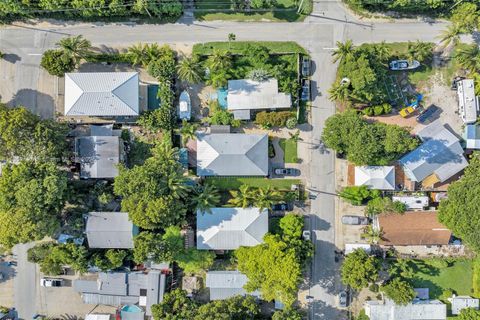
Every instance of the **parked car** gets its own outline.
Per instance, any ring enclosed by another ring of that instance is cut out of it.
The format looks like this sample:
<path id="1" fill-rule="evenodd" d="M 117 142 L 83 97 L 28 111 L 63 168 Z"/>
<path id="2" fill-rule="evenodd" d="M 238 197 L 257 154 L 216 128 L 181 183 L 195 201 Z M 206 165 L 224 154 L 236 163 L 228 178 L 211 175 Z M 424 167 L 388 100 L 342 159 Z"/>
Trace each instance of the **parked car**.
<path id="1" fill-rule="evenodd" d="M 291 168 L 277 168 L 273 170 L 276 175 L 294 175 L 295 173 L 295 169 Z"/>
<path id="2" fill-rule="evenodd" d="M 309 101 L 310 99 L 310 79 L 309 81 L 308 79 L 303 81 L 301 96 L 301 100 L 304 101 Z"/>
<path id="3" fill-rule="evenodd" d="M 309 58 L 305 57 L 303 57 L 302 64 L 302 70 L 301 72 L 303 77 L 309 77 L 311 74 L 310 67 L 311 69 L 311 61 Z"/>
<path id="4" fill-rule="evenodd" d="M 344 308 L 347 307 L 347 298 L 348 296 L 346 291 L 341 291 L 338 296 L 338 300 L 339 306 L 340 307 Z"/>
<path id="5" fill-rule="evenodd" d="M 350 215 L 345 215 L 343 216 L 342 217 L 342 223 L 348 225 L 368 225 L 369 223 L 369 218 L 365 217 Z"/>
<path id="6" fill-rule="evenodd" d="M 423 110 L 416 118 L 417 122 L 422 123 L 426 122 L 432 115 L 436 113 L 439 109 L 438 107 L 434 105 L 430 105 L 427 109 Z"/>
<path id="7" fill-rule="evenodd" d="M 291 203 L 277 203 L 272 205 L 272 211 L 288 211 L 293 210 L 293 204 Z"/>
<path id="8" fill-rule="evenodd" d="M 307 241 L 311 241 L 311 232 L 308 230 L 304 230 L 302 233 L 302 235 L 303 239 Z"/>
<path id="9" fill-rule="evenodd" d="M 390 70 L 394 71 L 398 71 L 411 70 L 418 68 L 420 66 L 420 62 L 419 62 L 415 60 L 411 61 L 403 60 L 394 60 L 389 63 Z"/>
<path id="10" fill-rule="evenodd" d="M 57 278 L 44 278 L 40 279 L 40 285 L 43 287 L 59 287 L 63 286 L 63 279 Z"/>

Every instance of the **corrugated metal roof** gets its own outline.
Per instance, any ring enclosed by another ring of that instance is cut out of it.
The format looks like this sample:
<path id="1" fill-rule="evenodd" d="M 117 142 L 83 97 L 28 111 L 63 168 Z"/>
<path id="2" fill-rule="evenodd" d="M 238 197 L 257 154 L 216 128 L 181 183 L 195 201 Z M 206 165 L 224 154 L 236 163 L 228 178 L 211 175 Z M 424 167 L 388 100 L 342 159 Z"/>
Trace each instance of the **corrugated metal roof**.
<path id="1" fill-rule="evenodd" d="M 371 189 L 388 190 L 395 190 L 395 166 L 355 166 L 355 186 L 362 186 L 364 185 Z"/>
<path id="2" fill-rule="evenodd" d="M 417 301 L 404 305 L 397 305 L 388 299 L 385 302 L 381 301 L 369 301 L 365 302 L 365 311 L 367 316 L 369 316 L 370 320 L 446 320 L 447 314 L 447 306 L 438 300 Z"/>
<path id="3" fill-rule="evenodd" d="M 454 315 L 458 315 L 462 309 L 469 308 L 473 308 L 477 310 L 479 309 L 479 299 L 473 298 L 469 296 L 458 296 L 453 298 L 452 299 L 451 303 L 452 309 L 452 314 Z"/>
<path id="4" fill-rule="evenodd" d="M 243 287 L 247 284 L 248 280 L 247 276 L 238 271 L 209 271 L 206 275 L 206 287 L 208 287 L 210 291 L 210 300 L 221 300 L 226 299 L 232 297 L 236 295 L 246 295 L 247 293 Z M 255 291 L 247 294 L 255 296 L 260 296 L 260 291 Z"/>
<path id="5" fill-rule="evenodd" d="M 86 232 L 88 243 L 90 248 L 108 248 L 129 249 L 133 248 L 133 237 L 138 232 L 138 228 L 129 220 L 128 213 L 122 212 L 90 212 L 87 219 L 86 228 Z"/>
<path id="6" fill-rule="evenodd" d="M 261 135 L 255 134 L 197 134 L 197 175 L 202 176 L 268 176 L 268 136 L 265 134 Z"/>
<path id="7" fill-rule="evenodd" d="M 70 116 L 135 116 L 139 114 L 139 84 L 138 73 L 134 72 L 108 72 L 104 73 L 65 73 L 65 115 Z"/>
<path id="8" fill-rule="evenodd" d="M 81 168 L 80 176 L 83 178 L 115 178 L 118 174 L 118 166 L 120 162 L 120 145 L 121 141 L 119 137 L 115 136 L 89 136 L 85 137 L 78 137 L 75 139 L 75 143 L 77 155 L 77 160 L 80 164 Z"/>
<path id="9" fill-rule="evenodd" d="M 281 93 L 278 92 L 278 81 L 275 79 L 270 79 L 264 82 L 260 82 L 248 79 L 242 79 L 240 80 L 229 80 L 228 83 L 227 104 L 228 110 L 244 110 L 267 109 L 286 109 L 291 107 L 291 98 L 289 94 Z"/>
<path id="10" fill-rule="evenodd" d="M 212 208 L 212 213 L 203 213 L 197 210 L 197 249 L 212 250 L 233 250 L 237 249 L 241 246 L 254 246 L 263 243 L 263 237 L 268 231 L 268 210 L 264 209 L 261 213 L 258 208 Z"/>
<path id="11" fill-rule="evenodd" d="M 401 158 L 399 162 L 405 168 L 405 173 L 410 180 L 420 182 L 432 174 L 436 174 L 441 182 L 446 180 L 465 168 L 468 164 L 463 154 L 463 149 L 460 144 L 458 138 L 454 135 L 442 124 L 435 122 L 430 125 L 418 133 L 419 137 L 424 141 L 419 147 Z"/>
<path id="12" fill-rule="evenodd" d="M 459 112 L 462 119 L 465 123 L 473 123 L 477 121 L 478 107 L 478 103 L 477 98 L 475 94 L 474 81 L 473 79 L 465 79 L 457 82 L 457 93 L 459 101 Z"/>

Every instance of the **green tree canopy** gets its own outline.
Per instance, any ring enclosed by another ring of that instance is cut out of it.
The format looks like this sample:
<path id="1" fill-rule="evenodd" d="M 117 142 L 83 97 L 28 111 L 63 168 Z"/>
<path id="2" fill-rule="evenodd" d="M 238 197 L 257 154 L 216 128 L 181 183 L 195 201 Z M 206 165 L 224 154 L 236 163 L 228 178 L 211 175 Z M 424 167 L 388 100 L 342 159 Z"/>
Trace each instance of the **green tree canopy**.
<path id="1" fill-rule="evenodd" d="M 144 231 L 142 232 L 134 238 L 134 245 L 133 258 L 136 263 L 140 264 L 150 259 L 158 263 L 167 261 L 168 262 L 172 262 L 175 256 L 184 249 L 183 238 L 178 227 L 172 226 L 166 229 L 164 234 L 157 234 L 152 232 Z"/>
<path id="2" fill-rule="evenodd" d="M 43 53 L 40 65 L 50 74 L 59 77 L 63 77 L 65 73 L 71 72 L 75 70 L 76 64 L 75 59 L 67 54 L 62 50 L 48 50 Z"/>
<path id="3" fill-rule="evenodd" d="M 83 246 L 78 246 L 73 243 L 61 244 L 50 242 L 45 242 L 38 244 L 28 250 L 28 261 L 40 264 L 40 271 L 48 275 L 59 275 L 62 271 L 62 267 L 67 265 L 77 272 L 83 273 L 87 272 L 88 264 L 88 250 Z"/>
<path id="4" fill-rule="evenodd" d="M 459 320 L 480 320 L 480 311 L 473 308 L 466 308 L 462 310 L 461 311 L 459 315 L 458 315 L 456 319 Z"/>
<path id="5" fill-rule="evenodd" d="M 416 293 L 413 288 L 408 282 L 397 277 L 395 278 L 382 288 L 382 289 L 389 298 L 393 300 L 396 304 L 405 305 L 411 302 L 416 295 Z"/>
<path id="6" fill-rule="evenodd" d="M 296 309 L 290 308 L 291 309 L 280 310 L 275 312 L 272 317 L 272 320 L 300 320 L 304 319 L 304 317 L 302 313 Z"/>
<path id="7" fill-rule="evenodd" d="M 45 236 L 53 234 L 59 226 L 59 215 L 65 202 L 67 186 L 67 178 L 65 173 L 58 170 L 54 163 L 33 163 L 24 161 L 14 165 L 8 164 L 3 167 L 0 179 L 0 244 L 4 247 L 9 248 L 18 243 L 41 239 Z"/>
<path id="8" fill-rule="evenodd" d="M 478 205 L 480 202 L 480 159 L 478 154 L 474 154 L 469 165 L 465 170 L 464 176 L 459 180 L 452 183 L 448 188 L 448 198 L 444 199 L 440 202 L 438 218 L 440 222 L 453 232 L 456 236 L 460 238 L 473 249 L 478 252 L 480 251 L 480 233 L 477 231 L 480 230 L 480 212 Z"/>
<path id="9" fill-rule="evenodd" d="M 342 282 L 346 285 L 348 285 L 355 289 L 361 289 L 367 287 L 371 282 L 375 281 L 378 277 L 379 268 L 379 264 L 377 260 L 374 256 L 370 256 L 362 249 L 358 249 L 347 255 L 343 264 L 342 263 L 341 272 Z"/>
<path id="10" fill-rule="evenodd" d="M 193 320 L 242 320 L 250 318 L 253 318 L 260 313 L 260 309 L 253 296 L 248 295 L 246 296 L 236 296 L 223 300 L 218 300 L 202 305 L 198 308 L 197 313 Z"/>
<path id="11" fill-rule="evenodd" d="M 179 289 L 175 289 L 170 292 L 166 293 L 162 302 L 158 304 L 152 306 L 152 315 L 155 320 L 176 320 L 193 319 L 194 316 L 198 307 L 189 297 L 188 299 L 186 291 Z"/>

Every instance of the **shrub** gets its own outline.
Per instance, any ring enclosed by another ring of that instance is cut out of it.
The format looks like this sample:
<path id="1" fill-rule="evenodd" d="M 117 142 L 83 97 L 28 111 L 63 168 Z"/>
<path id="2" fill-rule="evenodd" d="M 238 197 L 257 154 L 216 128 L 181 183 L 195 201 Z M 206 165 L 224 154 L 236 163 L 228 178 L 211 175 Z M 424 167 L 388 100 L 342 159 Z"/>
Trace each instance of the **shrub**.
<path id="1" fill-rule="evenodd" d="M 286 122 L 286 127 L 289 129 L 293 129 L 297 126 L 298 122 L 297 118 L 296 117 L 293 117 L 289 118 Z"/>
<path id="2" fill-rule="evenodd" d="M 148 74 L 157 79 L 159 82 L 172 81 L 175 75 L 176 68 L 175 63 L 175 59 L 169 56 L 165 55 L 158 58 L 149 62 L 147 68 Z"/>
<path id="3" fill-rule="evenodd" d="M 361 205 L 368 200 L 376 198 L 380 196 L 380 190 L 371 190 L 364 186 L 349 186 L 344 188 L 338 195 L 342 198 L 353 205 Z"/>
<path id="4" fill-rule="evenodd" d="M 382 198 L 378 197 L 373 199 L 369 201 L 365 209 L 365 214 L 371 216 L 377 215 L 383 213 L 392 213 L 403 214 L 406 210 L 406 206 L 404 203 L 397 201 L 393 201 L 388 197 Z"/>
<path id="5" fill-rule="evenodd" d="M 384 112 L 383 106 L 381 105 L 377 105 L 379 106 L 375 106 L 373 107 L 374 115 L 377 116 L 382 115 Z"/>
<path id="6" fill-rule="evenodd" d="M 370 291 L 375 293 L 379 292 L 379 286 L 375 283 L 374 283 L 370 285 L 369 288 Z"/>
<path id="7" fill-rule="evenodd" d="M 253 69 L 248 73 L 247 78 L 255 81 L 262 82 L 263 82 L 269 79 L 270 77 L 270 76 L 269 72 L 263 69 Z"/>
<path id="8" fill-rule="evenodd" d="M 374 111 L 372 107 L 367 107 L 363 109 L 362 112 L 364 115 L 369 116 L 373 116 L 374 112 Z"/>
<path id="9" fill-rule="evenodd" d="M 441 297 L 440 295 L 440 300 L 445 301 L 447 301 L 447 299 L 452 297 L 454 293 L 455 292 L 451 289 L 444 289 L 442 292 Z"/>
<path id="10" fill-rule="evenodd" d="M 379 116 L 384 114 L 388 114 L 392 111 L 392 107 L 390 104 L 386 103 L 383 104 L 374 106 L 367 107 L 362 110 L 362 113 L 367 116 Z"/>
<path id="11" fill-rule="evenodd" d="M 63 77 L 65 73 L 75 71 L 75 62 L 74 58 L 66 54 L 61 50 L 47 50 L 43 55 L 41 61 L 41 65 L 49 74 L 61 77 Z"/>
<path id="12" fill-rule="evenodd" d="M 256 116 L 255 123 L 263 127 L 285 127 L 286 125 L 287 120 L 291 118 L 293 114 L 292 113 L 288 111 L 274 112 L 269 112 L 263 111 L 256 114 Z"/>

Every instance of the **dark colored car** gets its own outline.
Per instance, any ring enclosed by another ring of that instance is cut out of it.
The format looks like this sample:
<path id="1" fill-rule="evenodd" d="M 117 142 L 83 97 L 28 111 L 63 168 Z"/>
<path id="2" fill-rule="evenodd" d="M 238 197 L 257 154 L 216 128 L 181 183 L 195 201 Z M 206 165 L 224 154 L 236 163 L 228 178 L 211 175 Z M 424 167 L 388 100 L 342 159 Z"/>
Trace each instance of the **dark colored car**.
<path id="1" fill-rule="evenodd" d="M 416 118 L 417 122 L 422 123 L 426 122 L 432 115 L 436 113 L 439 109 L 438 107 L 434 105 L 430 105 L 427 109 L 423 110 Z"/>
<path id="2" fill-rule="evenodd" d="M 369 223 L 369 219 L 366 217 L 350 215 L 345 215 L 343 216 L 342 217 L 342 224 L 349 225 L 368 225 Z"/>
<path id="3" fill-rule="evenodd" d="M 347 306 L 347 300 L 348 296 L 346 291 L 341 291 L 338 296 L 339 307 L 346 308 Z"/>
<path id="4" fill-rule="evenodd" d="M 305 57 L 304 57 L 302 61 L 302 68 L 301 72 L 303 77 L 309 77 L 310 75 L 311 60 L 309 58 Z"/>
<path id="5" fill-rule="evenodd" d="M 276 175 L 293 175 L 295 174 L 295 170 L 292 168 L 277 168 L 273 170 Z"/>
<path id="6" fill-rule="evenodd" d="M 272 211 L 289 211 L 293 210 L 293 204 L 291 203 L 278 203 L 273 205 L 272 206 Z"/>
<path id="7" fill-rule="evenodd" d="M 302 101 L 309 101 L 310 99 L 310 80 L 304 80 L 302 87 L 301 98 Z"/>

